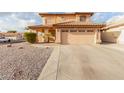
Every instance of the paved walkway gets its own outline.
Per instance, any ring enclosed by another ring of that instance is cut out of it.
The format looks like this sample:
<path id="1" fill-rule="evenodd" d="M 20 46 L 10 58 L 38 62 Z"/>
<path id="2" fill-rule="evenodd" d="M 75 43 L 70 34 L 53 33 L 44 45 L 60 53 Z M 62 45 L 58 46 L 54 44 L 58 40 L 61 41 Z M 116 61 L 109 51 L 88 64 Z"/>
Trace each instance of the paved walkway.
<path id="1" fill-rule="evenodd" d="M 95 45 L 77 45 L 79 46 L 73 45 L 63 45 L 56 47 L 54 52 L 53 55 L 48 62 L 49 65 L 47 66 L 46 64 L 45 68 L 41 74 L 39 78 L 40 79 L 45 79 L 69 80 L 101 80 L 110 79 L 108 80 L 117 79 L 124 79 L 124 51 L 122 51 L 112 48 L 110 48 L 111 46 Z M 55 58 L 54 59 L 54 60 L 51 59 Z M 50 68 L 53 67 L 52 69 Z"/>

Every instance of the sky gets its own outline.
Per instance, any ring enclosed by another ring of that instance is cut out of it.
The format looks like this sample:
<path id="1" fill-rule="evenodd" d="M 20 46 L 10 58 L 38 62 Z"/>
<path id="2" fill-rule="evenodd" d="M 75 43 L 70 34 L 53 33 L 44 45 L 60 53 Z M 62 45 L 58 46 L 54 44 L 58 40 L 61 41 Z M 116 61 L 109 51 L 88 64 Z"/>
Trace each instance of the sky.
<path id="1" fill-rule="evenodd" d="M 25 27 L 27 27 L 29 25 L 37 25 L 42 24 L 42 18 L 37 14 L 39 13 L 33 12 L 0 12 L 0 31 L 5 32 L 5 31 L 14 30 L 21 32 L 24 31 Z M 113 22 L 119 21 L 120 20 L 124 20 L 124 13 L 122 12 L 96 12 L 98 13 L 94 13 L 94 15 L 92 17 L 92 21 L 96 23 L 108 23 L 106 24 Z"/>

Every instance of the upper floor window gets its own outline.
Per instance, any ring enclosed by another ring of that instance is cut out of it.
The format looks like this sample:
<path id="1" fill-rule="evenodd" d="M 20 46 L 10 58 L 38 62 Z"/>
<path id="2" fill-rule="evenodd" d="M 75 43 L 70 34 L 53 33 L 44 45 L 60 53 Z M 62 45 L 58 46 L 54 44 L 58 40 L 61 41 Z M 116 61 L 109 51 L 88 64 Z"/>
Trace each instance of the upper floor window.
<path id="1" fill-rule="evenodd" d="M 63 16 L 59 17 L 61 18 L 61 21 L 65 21 L 65 17 Z"/>
<path id="2" fill-rule="evenodd" d="M 80 16 L 80 20 L 81 22 L 85 22 L 86 20 L 86 16 Z"/>
<path id="3" fill-rule="evenodd" d="M 62 16 L 61 19 L 64 19 L 66 17 Z"/>
<path id="4" fill-rule="evenodd" d="M 53 24 L 54 21 L 50 18 L 46 18 L 48 19 L 45 19 L 45 24 Z"/>

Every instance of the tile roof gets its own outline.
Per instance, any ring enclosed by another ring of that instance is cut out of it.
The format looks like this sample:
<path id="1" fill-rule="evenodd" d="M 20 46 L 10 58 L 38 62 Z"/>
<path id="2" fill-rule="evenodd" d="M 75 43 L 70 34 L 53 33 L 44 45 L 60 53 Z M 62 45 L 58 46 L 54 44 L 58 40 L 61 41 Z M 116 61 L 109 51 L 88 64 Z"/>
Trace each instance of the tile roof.
<path id="1" fill-rule="evenodd" d="M 32 26 L 28 26 L 28 28 L 32 29 L 36 29 L 37 28 L 38 29 L 43 28 L 47 28 L 60 27 L 69 27 L 67 26 L 71 27 L 69 26 L 74 27 L 78 27 L 76 26 L 81 27 L 100 27 L 101 28 L 105 26 L 105 24 L 89 23 L 88 21 L 87 23 L 85 22 L 86 23 L 82 22 L 70 21 L 66 22 L 64 22 L 51 25 L 38 25 Z"/>
<path id="2" fill-rule="evenodd" d="M 73 21 L 69 21 L 71 22 L 66 22 L 54 24 L 53 26 L 101 26 L 101 27 L 105 26 L 105 24 L 101 24 L 88 22 L 87 23 L 85 22 L 81 22 Z"/>
<path id="3" fill-rule="evenodd" d="M 52 28 L 54 26 L 50 25 L 35 25 L 33 26 L 29 26 L 27 27 L 32 29 L 35 28 Z"/>
<path id="4" fill-rule="evenodd" d="M 94 13 L 92 12 L 57 12 L 49 13 L 51 12 L 47 12 L 43 13 L 40 13 L 38 14 L 43 16 L 44 15 L 69 15 L 82 14 L 88 14 L 92 16 Z"/>

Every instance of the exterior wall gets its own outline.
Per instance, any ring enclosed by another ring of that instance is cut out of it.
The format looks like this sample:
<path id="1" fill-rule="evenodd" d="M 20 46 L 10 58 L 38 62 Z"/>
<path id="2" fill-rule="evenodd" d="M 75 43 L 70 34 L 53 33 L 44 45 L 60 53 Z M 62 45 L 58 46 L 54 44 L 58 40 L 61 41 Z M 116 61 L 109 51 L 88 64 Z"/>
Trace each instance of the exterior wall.
<path id="1" fill-rule="evenodd" d="M 75 20 L 75 16 L 73 15 L 65 15 L 59 16 L 51 15 L 53 16 L 50 15 L 48 16 L 43 17 L 43 25 L 48 25 L 62 22 L 68 21 L 72 21 L 73 20 L 74 21 Z"/>
<path id="2" fill-rule="evenodd" d="M 86 22 L 91 22 L 91 16 L 89 15 L 78 14 L 76 15 L 48 15 L 43 17 L 43 25 L 48 25 L 62 22 L 71 21 L 80 21 L 80 16 L 86 16 Z"/>
<path id="3" fill-rule="evenodd" d="M 112 28 L 103 32 L 102 33 L 102 41 L 115 43 L 124 44 L 124 26 L 119 27 L 113 28 Z"/>
<path id="4" fill-rule="evenodd" d="M 117 40 L 117 43 L 122 44 L 124 44 L 124 30 L 121 30 L 120 34 Z"/>
<path id="5" fill-rule="evenodd" d="M 115 36 L 115 32 L 102 32 L 102 41 L 105 42 L 116 43 L 117 42 L 117 38 Z"/>
<path id="6" fill-rule="evenodd" d="M 31 32 L 36 33 L 36 30 L 28 29 L 30 30 L 25 30 L 25 32 Z"/>
<path id="7" fill-rule="evenodd" d="M 95 33 L 94 42 L 95 44 L 99 44 L 102 43 L 101 36 L 101 31 L 99 29 L 95 29 Z"/>
<path id="8" fill-rule="evenodd" d="M 55 43 L 61 43 L 61 30 L 60 29 L 56 29 L 56 39 Z"/>

